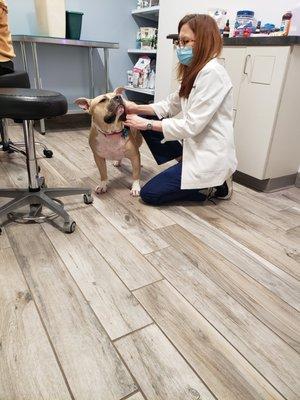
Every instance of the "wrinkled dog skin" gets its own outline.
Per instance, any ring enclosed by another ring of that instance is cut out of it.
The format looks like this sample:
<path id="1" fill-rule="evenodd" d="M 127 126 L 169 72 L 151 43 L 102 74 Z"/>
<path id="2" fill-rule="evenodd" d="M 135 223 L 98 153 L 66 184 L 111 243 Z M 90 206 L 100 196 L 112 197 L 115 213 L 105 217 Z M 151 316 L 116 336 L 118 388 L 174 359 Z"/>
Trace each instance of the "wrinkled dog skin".
<path id="1" fill-rule="evenodd" d="M 124 122 L 126 118 L 124 103 L 121 95 L 125 89 L 117 88 L 114 92 L 101 95 L 93 99 L 79 98 L 74 102 L 82 109 L 91 114 L 92 121 L 89 139 L 89 143 L 93 153 L 95 161 L 99 170 L 101 181 L 95 190 L 98 195 L 107 191 L 107 185 L 108 181 L 107 172 L 106 160 L 114 160 L 114 166 L 120 166 L 123 158 L 127 158 L 131 161 L 133 174 L 133 182 L 131 192 L 132 196 L 139 196 L 140 190 L 140 173 L 141 165 L 139 148 L 142 143 L 142 136 L 139 131 L 132 129 L 128 129 L 124 131 Z"/>

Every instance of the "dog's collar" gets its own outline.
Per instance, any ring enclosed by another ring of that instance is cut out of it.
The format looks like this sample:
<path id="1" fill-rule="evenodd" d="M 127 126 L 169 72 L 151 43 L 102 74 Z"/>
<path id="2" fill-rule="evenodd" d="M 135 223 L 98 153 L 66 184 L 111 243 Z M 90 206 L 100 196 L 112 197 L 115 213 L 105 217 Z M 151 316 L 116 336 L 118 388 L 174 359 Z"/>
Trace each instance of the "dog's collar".
<path id="1" fill-rule="evenodd" d="M 93 125 L 94 127 L 97 131 L 98 132 L 102 134 L 106 137 L 112 137 L 110 136 L 120 135 L 124 138 L 126 138 L 129 134 L 129 129 L 125 127 L 122 130 L 113 132 L 106 132 L 102 130 L 94 124 Z"/>

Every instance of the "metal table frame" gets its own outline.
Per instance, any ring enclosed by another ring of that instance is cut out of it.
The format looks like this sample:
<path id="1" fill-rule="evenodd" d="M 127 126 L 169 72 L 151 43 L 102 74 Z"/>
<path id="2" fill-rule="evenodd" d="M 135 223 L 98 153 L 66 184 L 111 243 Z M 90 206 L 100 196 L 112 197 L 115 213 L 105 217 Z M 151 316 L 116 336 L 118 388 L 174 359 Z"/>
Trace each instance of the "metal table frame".
<path id="1" fill-rule="evenodd" d="M 119 49 L 119 43 L 109 42 L 104 42 L 81 40 L 74 40 L 68 39 L 47 37 L 24 35 L 12 35 L 12 41 L 20 43 L 21 53 L 24 70 L 28 73 L 28 66 L 26 50 L 26 43 L 30 43 L 32 52 L 35 76 L 35 86 L 38 90 L 42 88 L 38 59 L 37 48 L 37 44 L 48 44 L 84 47 L 88 48 L 88 49 L 90 80 L 90 86 L 89 90 L 91 99 L 94 97 L 94 80 L 93 57 L 94 49 L 103 49 L 104 57 L 105 85 L 107 93 L 109 90 L 109 49 Z M 45 133 L 45 125 L 44 120 L 41 120 L 41 129 L 42 133 Z"/>

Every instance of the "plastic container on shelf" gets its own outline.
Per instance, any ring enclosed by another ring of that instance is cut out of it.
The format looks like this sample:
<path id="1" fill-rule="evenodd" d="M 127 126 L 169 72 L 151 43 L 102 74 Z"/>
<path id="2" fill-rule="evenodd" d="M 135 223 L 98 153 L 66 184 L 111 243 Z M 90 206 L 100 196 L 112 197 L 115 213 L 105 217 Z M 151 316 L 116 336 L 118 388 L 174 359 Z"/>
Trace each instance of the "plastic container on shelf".
<path id="1" fill-rule="evenodd" d="M 257 22 L 255 18 L 254 17 L 254 11 L 248 10 L 241 10 L 237 12 L 237 13 L 235 25 L 235 29 L 239 30 L 240 29 L 247 28 L 251 28 L 255 29 Z"/>
<path id="2" fill-rule="evenodd" d="M 211 8 L 208 10 L 208 14 L 212 17 L 214 18 L 217 23 L 219 30 L 223 30 L 227 20 L 227 10 L 219 8 Z"/>
<path id="3" fill-rule="evenodd" d="M 66 9 L 65 0 L 35 0 L 35 9 L 36 13 L 38 34 L 42 36 L 65 38 L 66 32 Z"/>
<path id="4" fill-rule="evenodd" d="M 149 81 L 148 88 L 153 90 L 154 88 L 155 90 L 155 79 L 156 75 L 154 70 L 152 69 L 149 75 Z"/>
<path id="5" fill-rule="evenodd" d="M 82 23 L 82 19 L 83 13 L 81 12 L 66 11 L 66 38 L 75 40 L 79 40 L 80 39 Z"/>
<path id="6" fill-rule="evenodd" d="M 291 11 L 288 11 L 283 15 L 281 24 L 280 29 L 280 30 L 284 36 L 287 36 L 289 34 L 292 17 L 293 15 Z"/>

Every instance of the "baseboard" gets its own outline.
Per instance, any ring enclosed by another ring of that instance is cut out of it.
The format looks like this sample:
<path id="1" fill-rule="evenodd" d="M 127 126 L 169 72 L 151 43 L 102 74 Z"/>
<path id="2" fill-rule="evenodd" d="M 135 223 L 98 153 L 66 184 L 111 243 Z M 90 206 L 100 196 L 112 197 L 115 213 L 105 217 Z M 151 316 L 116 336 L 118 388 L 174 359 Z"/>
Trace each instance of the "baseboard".
<path id="1" fill-rule="evenodd" d="M 300 182 L 299 173 L 280 177 L 262 180 L 252 177 L 239 171 L 236 171 L 233 176 L 234 181 L 243 185 L 259 191 L 266 192 L 270 192 L 275 191 L 297 185 L 300 186 Z"/>
<path id="2" fill-rule="evenodd" d="M 300 188 L 300 172 L 298 172 L 297 175 L 295 185 L 297 188 Z"/>

